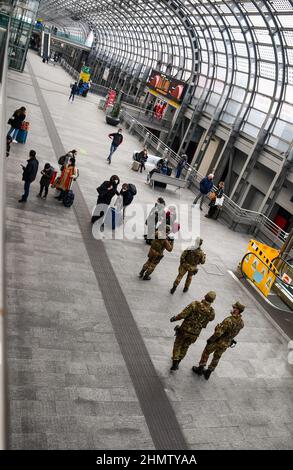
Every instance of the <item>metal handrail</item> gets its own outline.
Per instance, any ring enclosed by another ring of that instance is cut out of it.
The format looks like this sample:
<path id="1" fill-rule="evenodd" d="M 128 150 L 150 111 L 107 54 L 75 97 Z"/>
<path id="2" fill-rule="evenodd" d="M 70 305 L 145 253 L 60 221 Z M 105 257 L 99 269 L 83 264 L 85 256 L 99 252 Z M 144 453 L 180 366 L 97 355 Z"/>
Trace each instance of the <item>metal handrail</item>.
<path id="1" fill-rule="evenodd" d="M 236 229 L 237 225 L 250 225 L 252 230 L 261 231 L 269 238 L 273 237 L 272 241 L 278 244 L 283 244 L 289 234 L 282 229 L 262 213 L 245 209 L 239 206 L 231 199 L 226 194 L 224 200 L 222 210 L 222 214 L 227 214 L 230 222 L 230 228 Z M 164 158 L 166 158 L 175 166 L 179 161 L 181 156 L 168 147 L 166 144 L 153 134 L 130 113 L 124 109 L 121 110 L 121 119 L 125 121 L 130 127 L 130 131 L 137 133 L 143 140 L 145 145 L 152 148 Z M 193 185 L 198 185 L 204 176 L 188 164 L 185 165 L 186 178 L 189 182 L 189 188 Z M 62 58 L 61 63 L 71 76 L 78 78 L 79 73 L 74 69 Z M 92 84 L 91 88 L 98 87 L 105 90 L 105 96 L 110 89 L 97 84 Z"/>

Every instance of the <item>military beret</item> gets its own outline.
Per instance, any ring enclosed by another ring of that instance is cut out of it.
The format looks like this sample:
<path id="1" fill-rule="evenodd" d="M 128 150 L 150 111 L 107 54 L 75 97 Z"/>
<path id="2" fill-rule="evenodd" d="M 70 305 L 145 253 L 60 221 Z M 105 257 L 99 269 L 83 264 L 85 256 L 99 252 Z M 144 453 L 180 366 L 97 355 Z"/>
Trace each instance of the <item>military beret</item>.
<path id="1" fill-rule="evenodd" d="M 245 310 L 245 306 L 238 301 L 236 303 L 232 305 L 232 307 L 237 309 L 241 312 L 240 313 L 244 311 Z"/>
<path id="2" fill-rule="evenodd" d="M 206 301 L 211 303 L 215 300 L 216 296 L 216 293 L 213 291 L 208 292 L 205 296 L 205 299 Z"/>

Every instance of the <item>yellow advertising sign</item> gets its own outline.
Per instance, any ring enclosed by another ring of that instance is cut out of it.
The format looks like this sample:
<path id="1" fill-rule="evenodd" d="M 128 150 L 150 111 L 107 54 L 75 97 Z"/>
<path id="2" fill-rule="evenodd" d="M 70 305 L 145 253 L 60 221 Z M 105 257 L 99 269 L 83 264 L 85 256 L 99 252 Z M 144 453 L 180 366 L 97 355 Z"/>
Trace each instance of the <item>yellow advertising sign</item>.
<path id="1" fill-rule="evenodd" d="M 278 274 L 277 268 L 273 265 L 272 260 L 279 255 L 279 251 L 255 240 L 250 240 L 247 250 L 248 255 L 244 259 L 242 266 L 242 271 L 256 286 L 265 296 L 268 296 Z"/>

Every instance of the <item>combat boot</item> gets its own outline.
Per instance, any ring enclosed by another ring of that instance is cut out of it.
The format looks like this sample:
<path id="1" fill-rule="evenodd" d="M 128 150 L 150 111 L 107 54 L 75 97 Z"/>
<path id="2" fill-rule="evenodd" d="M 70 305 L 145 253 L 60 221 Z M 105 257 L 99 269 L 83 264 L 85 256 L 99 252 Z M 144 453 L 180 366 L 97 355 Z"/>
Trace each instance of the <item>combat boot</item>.
<path id="1" fill-rule="evenodd" d="M 210 369 L 207 369 L 203 371 L 203 374 L 206 380 L 208 380 L 212 372 Z"/>
<path id="2" fill-rule="evenodd" d="M 173 363 L 171 368 L 169 369 L 172 371 L 178 370 L 179 368 L 179 366 L 180 360 L 173 360 Z"/>
<path id="3" fill-rule="evenodd" d="M 188 291 L 188 287 L 185 286 L 183 290 L 184 293 Z"/>
<path id="4" fill-rule="evenodd" d="M 144 271 L 143 268 L 139 274 L 139 277 L 142 278 L 144 274 Z"/>
<path id="5" fill-rule="evenodd" d="M 170 291 L 171 295 L 172 293 L 173 295 L 176 290 L 177 286 L 173 285 L 173 286 Z"/>
<path id="6" fill-rule="evenodd" d="M 204 366 L 201 365 L 197 367 L 195 366 L 192 367 L 192 371 L 198 375 L 201 375 L 199 376 L 203 375 L 204 371 Z"/>
<path id="7" fill-rule="evenodd" d="M 145 273 L 142 279 L 145 280 L 151 280 L 151 277 L 146 273 Z"/>

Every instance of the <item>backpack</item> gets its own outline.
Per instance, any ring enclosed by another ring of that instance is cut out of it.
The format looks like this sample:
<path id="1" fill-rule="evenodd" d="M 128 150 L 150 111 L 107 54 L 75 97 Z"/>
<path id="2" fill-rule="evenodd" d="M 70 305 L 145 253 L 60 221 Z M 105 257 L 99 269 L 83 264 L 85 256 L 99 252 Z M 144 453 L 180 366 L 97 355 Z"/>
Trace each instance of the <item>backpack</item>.
<path id="1" fill-rule="evenodd" d="M 75 196 L 72 190 L 70 190 L 66 192 L 63 198 L 63 203 L 65 207 L 70 208 L 72 205 L 74 201 Z"/>
<path id="2" fill-rule="evenodd" d="M 58 164 L 60 165 L 64 165 L 64 164 L 66 160 L 67 154 L 62 156 L 58 159 Z"/>
<path id="3" fill-rule="evenodd" d="M 137 190 L 135 185 L 134 184 L 130 184 L 128 185 L 129 187 L 129 191 L 134 195 L 138 194 L 137 193 Z"/>

